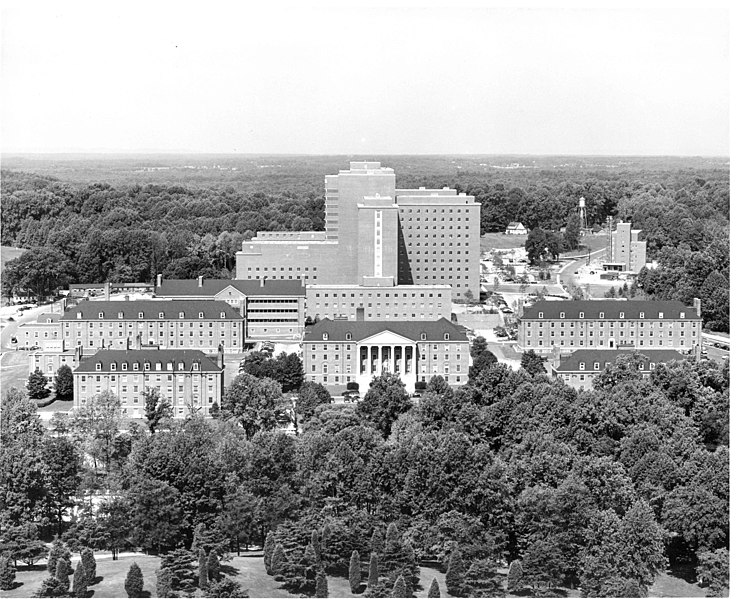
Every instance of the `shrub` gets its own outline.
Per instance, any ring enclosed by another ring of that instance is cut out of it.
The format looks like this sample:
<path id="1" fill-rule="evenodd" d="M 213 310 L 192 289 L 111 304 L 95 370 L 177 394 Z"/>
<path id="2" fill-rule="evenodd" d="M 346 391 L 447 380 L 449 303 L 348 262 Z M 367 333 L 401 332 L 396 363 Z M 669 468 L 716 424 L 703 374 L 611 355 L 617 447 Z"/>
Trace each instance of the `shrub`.
<path id="1" fill-rule="evenodd" d="M 87 577 L 87 582 L 88 586 L 94 584 L 96 576 L 96 562 L 93 551 L 87 547 L 82 550 L 81 555 L 81 560 L 84 566 Z"/>
<path id="2" fill-rule="evenodd" d="M 466 570 L 459 552 L 455 550 L 450 556 L 446 573 L 446 588 L 449 594 L 455 596 L 460 596 L 463 594 L 464 586 L 464 575 Z"/>
<path id="3" fill-rule="evenodd" d="M 394 598 L 404 598 L 408 596 L 405 582 L 403 577 L 401 575 L 397 577 L 392 590 L 391 597 Z"/>
<path id="4" fill-rule="evenodd" d="M 12 590 L 15 585 L 16 569 L 13 562 L 9 556 L 0 556 L 0 590 Z"/>
<path id="5" fill-rule="evenodd" d="M 53 543 L 48 555 L 47 566 L 48 573 L 55 577 L 56 572 L 57 562 L 60 558 L 66 559 L 68 563 L 71 563 L 71 553 L 67 547 L 60 539 L 56 538 Z"/>
<path id="6" fill-rule="evenodd" d="M 204 548 L 199 549 L 198 563 L 199 585 L 200 589 L 206 589 L 208 585 L 209 580 L 208 569 L 208 560 Z"/>
<path id="7" fill-rule="evenodd" d="M 378 557 L 376 553 L 372 551 L 369 564 L 368 579 L 367 583 L 369 587 L 373 587 L 378 586 L 379 580 Z"/>
<path id="8" fill-rule="evenodd" d="M 220 580 L 220 562 L 216 553 L 214 550 L 211 550 L 208 556 L 207 564 L 208 574 L 209 580 L 216 582 Z"/>
<path id="9" fill-rule="evenodd" d="M 274 549 L 272 554 L 271 563 L 271 574 L 276 577 L 280 575 L 286 564 L 286 559 L 283 548 L 281 544 L 277 544 Z"/>
<path id="10" fill-rule="evenodd" d="M 434 577 L 428 591 L 428 598 L 439 599 L 441 595 L 440 594 L 440 590 L 437 578 Z"/>
<path id="11" fill-rule="evenodd" d="M 87 583 L 88 577 L 83 563 L 80 560 L 75 570 L 72 585 L 72 589 L 74 597 L 87 597 Z"/>
<path id="12" fill-rule="evenodd" d="M 249 596 L 247 592 L 242 589 L 241 584 L 229 577 L 223 577 L 220 581 L 211 583 L 208 588 L 205 596 L 215 598 L 240 598 L 247 599 Z"/>
<path id="13" fill-rule="evenodd" d="M 521 560 L 514 560 L 510 565 L 508 576 L 508 582 L 507 587 L 509 591 L 515 591 L 522 587 L 523 583 L 523 572 Z"/>
<path id="14" fill-rule="evenodd" d="M 172 575 L 170 569 L 165 567 L 156 571 L 157 582 L 156 583 L 156 596 L 162 598 L 168 598 L 177 597 L 177 594 L 173 592 Z"/>
<path id="15" fill-rule="evenodd" d="M 64 589 L 65 594 L 68 591 L 70 582 L 69 577 L 70 564 L 64 558 L 60 558 L 57 562 L 56 567 L 56 571 L 55 576 Z"/>
<path id="16" fill-rule="evenodd" d="M 135 562 L 130 566 L 124 585 L 124 587 L 129 598 L 138 598 L 142 597 L 144 581 L 140 567 Z"/>
<path id="17" fill-rule="evenodd" d="M 273 552 L 275 545 L 274 535 L 272 531 L 269 531 L 266 538 L 264 545 L 263 551 L 263 555 L 264 563 L 267 574 L 271 575 L 272 573 L 271 567 L 272 557 Z"/>
<path id="18" fill-rule="evenodd" d="M 317 575 L 316 582 L 315 598 L 328 598 L 328 582 L 324 571 L 320 571 Z"/>
<path id="19" fill-rule="evenodd" d="M 350 391 L 359 391 L 359 386 L 358 382 L 352 381 L 347 383 L 347 390 Z"/>
<path id="20" fill-rule="evenodd" d="M 37 597 L 63 597 L 67 595 L 68 591 L 59 580 L 52 576 L 43 580 L 40 589 L 32 596 Z"/>
<path id="21" fill-rule="evenodd" d="M 361 582 L 361 572 L 360 557 L 357 551 L 354 550 L 351 555 L 349 569 L 349 574 L 348 578 L 351 591 L 354 594 L 358 594 Z"/>
<path id="22" fill-rule="evenodd" d="M 415 390 L 418 391 L 425 390 L 427 387 L 427 383 L 424 381 L 419 381 L 415 382 Z"/>

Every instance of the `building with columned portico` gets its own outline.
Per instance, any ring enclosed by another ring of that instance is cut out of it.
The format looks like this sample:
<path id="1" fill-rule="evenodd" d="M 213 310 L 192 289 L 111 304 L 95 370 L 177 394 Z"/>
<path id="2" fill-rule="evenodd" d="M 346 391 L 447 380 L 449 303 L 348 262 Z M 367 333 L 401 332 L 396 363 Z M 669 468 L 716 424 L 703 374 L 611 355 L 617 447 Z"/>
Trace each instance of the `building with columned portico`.
<path id="1" fill-rule="evenodd" d="M 469 341 L 461 327 L 442 318 L 435 321 L 335 321 L 328 319 L 321 320 L 306 332 L 303 345 L 305 380 L 321 383 L 333 392 L 344 389 L 348 382 L 358 382 L 361 393 L 366 391 L 372 379 L 386 372 L 398 374 L 410 392 L 414 390 L 416 382 L 428 382 L 434 375 L 441 375 L 452 387 L 466 384 L 469 365 Z"/>

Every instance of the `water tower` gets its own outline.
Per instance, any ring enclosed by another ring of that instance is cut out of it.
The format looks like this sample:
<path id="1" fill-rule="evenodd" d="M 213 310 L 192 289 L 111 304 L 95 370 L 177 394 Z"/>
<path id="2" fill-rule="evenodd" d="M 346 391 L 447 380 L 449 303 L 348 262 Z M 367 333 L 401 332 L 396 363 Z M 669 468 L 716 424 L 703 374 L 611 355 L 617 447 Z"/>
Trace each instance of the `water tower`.
<path id="1" fill-rule="evenodd" d="M 578 210 L 580 229 L 582 232 L 589 227 L 587 227 L 587 215 L 585 202 L 585 198 L 582 196 L 579 200 Z"/>

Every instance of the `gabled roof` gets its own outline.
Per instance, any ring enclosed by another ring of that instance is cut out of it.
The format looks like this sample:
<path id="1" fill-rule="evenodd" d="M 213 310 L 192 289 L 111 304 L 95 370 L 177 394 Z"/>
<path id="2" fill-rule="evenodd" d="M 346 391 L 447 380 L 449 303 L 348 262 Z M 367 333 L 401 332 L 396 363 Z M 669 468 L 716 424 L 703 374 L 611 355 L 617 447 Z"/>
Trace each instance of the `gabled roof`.
<path id="1" fill-rule="evenodd" d="M 519 222 L 513 221 L 508 224 L 507 228 L 525 228 L 523 224 Z"/>
<path id="2" fill-rule="evenodd" d="M 669 349 L 639 349 L 590 349 L 578 350 L 562 360 L 559 366 L 552 369 L 558 372 L 577 372 L 594 371 L 594 363 L 599 362 L 599 370 L 603 370 L 606 363 L 614 364 L 619 355 L 631 355 L 636 351 L 645 358 L 645 366 L 644 371 L 650 371 L 649 363 L 663 363 L 673 360 L 686 360 L 686 356 L 675 350 Z M 584 369 L 579 368 L 581 363 L 585 364 Z"/>
<path id="3" fill-rule="evenodd" d="M 334 321 L 330 319 L 321 320 L 307 331 L 304 338 L 304 342 L 316 342 L 324 340 L 323 336 L 326 332 L 329 341 L 346 341 L 346 336 L 350 333 L 352 342 L 366 339 L 385 331 L 389 331 L 415 341 L 462 341 L 468 343 L 468 340 L 462 328 L 443 318 L 435 321 Z M 422 339 L 422 333 L 426 333 L 426 339 Z M 449 339 L 444 339 L 447 332 Z"/>
<path id="4" fill-rule="evenodd" d="M 203 279 L 201 287 L 197 279 L 162 279 L 162 286 L 155 288 L 155 294 L 160 297 L 213 297 L 227 287 L 231 286 L 247 296 L 305 296 L 305 288 L 303 282 L 297 279 L 289 280 L 276 280 L 272 279 L 258 280 L 251 280 Z"/>
<path id="5" fill-rule="evenodd" d="M 133 301 L 85 301 L 76 306 L 69 309 L 62 317 L 61 321 L 92 320 L 119 320 L 119 313 L 123 315 L 122 320 L 159 319 L 159 314 L 163 312 L 163 319 L 179 319 L 179 314 L 184 313 L 184 319 L 199 319 L 199 313 L 203 313 L 203 319 L 220 319 L 223 312 L 226 319 L 239 319 L 243 318 L 236 309 L 222 301 L 204 300 L 135 300 Z M 103 317 L 98 316 L 102 313 Z"/>
<path id="6" fill-rule="evenodd" d="M 682 312 L 685 319 L 700 319 L 694 307 L 689 307 L 678 301 L 620 300 L 578 300 L 548 301 L 544 300 L 537 302 L 524 310 L 522 320 L 573 320 L 581 318 L 580 314 L 583 313 L 583 319 L 620 319 L 620 313 L 624 314 L 623 319 L 639 319 L 642 312 L 642 319 L 659 319 L 662 312 L 662 319 L 679 319 Z"/>
<path id="7" fill-rule="evenodd" d="M 128 364 L 127 371 L 133 371 L 133 364 L 138 363 L 138 371 L 145 371 L 144 363 L 150 363 L 150 373 L 163 372 L 178 372 L 180 363 L 184 364 L 183 372 L 191 371 L 194 363 L 199 363 L 199 372 L 222 372 L 221 368 L 207 356 L 199 350 L 101 350 L 93 355 L 82 358 L 74 373 L 111 372 L 111 364 L 116 363 L 115 373 L 121 371 L 124 361 Z M 157 362 L 161 364 L 161 370 L 155 370 Z M 101 369 L 97 371 L 97 363 L 101 364 Z M 167 364 L 172 364 L 172 368 L 168 369 Z"/>

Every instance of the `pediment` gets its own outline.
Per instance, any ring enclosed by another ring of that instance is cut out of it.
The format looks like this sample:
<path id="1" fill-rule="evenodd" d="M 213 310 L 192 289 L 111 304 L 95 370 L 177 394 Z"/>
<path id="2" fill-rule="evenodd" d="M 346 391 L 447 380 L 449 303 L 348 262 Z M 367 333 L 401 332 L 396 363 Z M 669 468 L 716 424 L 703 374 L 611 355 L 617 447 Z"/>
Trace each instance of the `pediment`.
<path id="1" fill-rule="evenodd" d="M 389 330 L 385 330 L 381 332 L 365 338 L 359 341 L 361 344 L 388 345 L 397 344 L 395 345 L 404 344 L 416 344 L 415 340 L 403 336 Z"/>
<path id="2" fill-rule="evenodd" d="M 215 295 L 214 298 L 217 300 L 240 299 L 247 297 L 243 292 L 231 285 L 228 285 Z"/>

